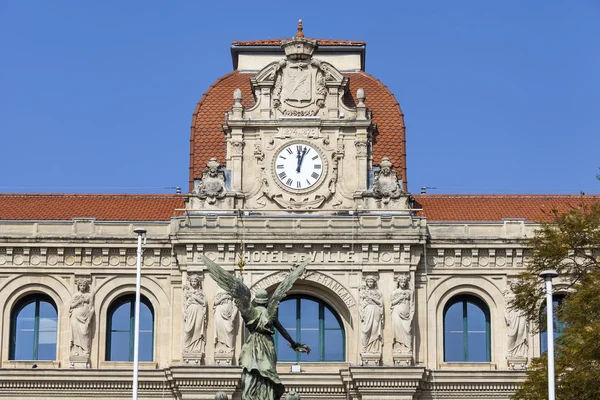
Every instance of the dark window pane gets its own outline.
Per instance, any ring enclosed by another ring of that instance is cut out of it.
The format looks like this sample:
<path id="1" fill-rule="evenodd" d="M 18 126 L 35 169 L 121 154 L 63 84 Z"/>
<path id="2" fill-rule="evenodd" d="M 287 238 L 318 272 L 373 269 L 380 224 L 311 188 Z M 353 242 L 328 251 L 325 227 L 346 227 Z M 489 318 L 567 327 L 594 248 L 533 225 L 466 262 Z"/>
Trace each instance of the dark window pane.
<path id="1" fill-rule="evenodd" d="M 140 331 L 139 356 L 139 361 L 153 361 L 153 338 L 152 331 Z M 133 354 L 132 359 L 133 361 Z"/>
<path id="2" fill-rule="evenodd" d="M 445 330 L 448 332 L 463 332 L 463 302 L 457 302 L 452 305 L 447 309 L 444 322 L 445 326 Z"/>
<path id="3" fill-rule="evenodd" d="M 13 345 L 10 355 L 11 359 L 20 360 L 56 360 L 57 326 L 57 311 L 46 295 L 31 295 L 22 300 L 23 301 L 14 308 L 18 314 L 13 317 L 13 321 L 11 342 Z"/>
<path id="4" fill-rule="evenodd" d="M 115 303 L 118 307 L 111 306 L 109 313 L 111 316 L 111 328 L 109 344 L 107 351 L 107 360 L 112 361 L 133 361 L 134 345 L 134 323 L 132 316 L 135 306 L 135 295 L 128 295 L 125 299 Z M 140 316 L 139 361 L 153 361 L 153 347 L 154 343 L 153 334 L 154 320 L 151 307 L 147 305 L 147 299 L 142 298 L 140 304 Z"/>
<path id="5" fill-rule="evenodd" d="M 472 362 L 485 362 L 489 361 L 487 357 L 488 352 L 487 351 L 488 347 L 487 340 L 487 333 L 485 332 L 477 333 L 469 333 L 467 338 L 468 342 L 468 357 L 467 361 Z"/>
<path id="6" fill-rule="evenodd" d="M 54 342 L 55 343 L 50 343 L 46 344 L 40 343 L 38 347 L 38 355 L 37 360 L 55 360 L 56 358 L 56 343 Z"/>
<path id="7" fill-rule="evenodd" d="M 564 322 L 559 320 L 557 312 L 563 301 L 564 296 L 558 296 L 554 297 L 553 304 L 553 325 L 555 344 L 557 338 L 560 337 L 565 326 Z M 541 316 L 543 321 L 543 323 L 540 329 L 540 347 L 541 353 L 547 352 L 548 346 L 546 323 L 545 321 L 547 310 L 545 305 L 544 305 Z"/>
<path id="8" fill-rule="evenodd" d="M 288 342 L 280 335 L 279 336 L 277 342 L 277 351 L 278 361 L 295 361 L 297 360 L 295 351 L 291 348 Z M 289 334 L 294 338 L 296 337 L 296 329 L 288 329 Z"/>
<path id="9" fill-rule="evenodd" d="M 146 304 L 142 303 L 140 305 L 140 330 L 145 330 L 152 331 L 153 327 L 153 318 L 152 313 Z"/>
<path id="10" fill-rule="evenodd" d="M 311 348 L 311 354 L 301 353 L 300 357 L 301 361 L 309 361 L 313 362 L 315 361 L 319 361 L 319 329 L 305 330 L 305 329 L 301 331 L 301 342 Z"/>
<path id="11" fill-rule="evenodd" d="M 131 302 L 126 302 L 118 307 L 112 314 L 111 325 L 111 330 L 116 331 L 129 331 L 131 322 L 130 321 Z"/>
<path id="12" fill-rule="evenodd" d="M 324 307 L 324 325 L 325 329 L 330 328 L 334 328 L 338 329 L 341 328 L 340 324 L 337 319 L 331 311 L 326 307 Z"/>
<path id="13" fill-rule="evenodd" d="M 467 306 L 467 328 L 469 332 L 474 331 L 482 332 L 486 330 L 486 320 L 485 315 L 482 309 L 477 305 L 468 301 Z"/>
<path id="14" fill-rule="evenodd" d="M 325 338 L 324 349 L 324 360 L 331 361 L 344 361 L 344 342 L 343 331 L 339 330 L 325 330 L 324 334 Z"/>
<path id="15" fill-rule="evenodd" d="M 444 315 L 444 360 L 447 362 L 489 362 L 490 347 L 489 340 L 489 322 L 487 318 L 487 309 L 482 309 L 479 302 L 476 298 L 469 296 L 460 296 L 449 306 Z"/>
<path id="16" fill-rule="evenodd" d="M 35 322 L 35 307 L 36 303 L 32 302 L 22 308 L 18 315 L 16 320 L 16 324 L 17 330 L 29 330 L 33 331 Z"/>
<path id="17" fill-rule="evenodd" d="M 292 296 L 281 303 L 278 313 L 279 321 L 288 331 L 295 340 L 307 345 L 311 348 L 311 354 L 296 353 L 290 348 L 288 343 L 277 333 L 275 334 L 278 361 L 294 361 L 308 362 L 331 361 L 344 361 L 345 357 L 344 330 L 338 319 L 325 304 L 314 298 Z M 297 316 L 297 308 L 299 304 L 300 311 Z M 298 331 L 296 328 L 298 323 L 301 327 Z"/>
<path id="18" fill-rule="evenodd" d="M 455 333 L 449 332 L 445 332 L 445 341 L 444 345 L 445 355 L 444 360 L 447 362 L 461 362 L 465 361 L 464 350 L 464 336 L 462 332 Z"/>
<path id="19" fill-rule="evenodd" d="M 110 361 L 132 361 L 132 358 L 130 356 L 130 332 L 112 332 L 111 336 L 110 347 Z"/>
<path id="20" fill-rule="evenodd" d="M 296 307 L 297 299 L 288 299 L 281 303 L 278 309 L 278 317 L 279 321 L 286 330 L 295 329 L 296 327 Z"/>
<path id="21" fill-rule="evenodd" d="M 33 329 L 29 330 L 16 330 L 16 341 L 13 359 L 18 360 L 34 360 L 34 337 L 35 337 Z"/>
<path id="22" fill-rule="evenodd" d="M 315 301 L 307 299 L 302 299 L 300 307 L 301 307 L 301 328 L 303 329 L 307 328 L 318 329 L 319 327 L 319 304 Z"/>
<path id="23" fill-rule="evenodd" d="M 40 301 L 40 309 L 39 314 L 40 318 L 57 319 L 57 312 L 53 305 L 49 303 L 44 301 Z"/>

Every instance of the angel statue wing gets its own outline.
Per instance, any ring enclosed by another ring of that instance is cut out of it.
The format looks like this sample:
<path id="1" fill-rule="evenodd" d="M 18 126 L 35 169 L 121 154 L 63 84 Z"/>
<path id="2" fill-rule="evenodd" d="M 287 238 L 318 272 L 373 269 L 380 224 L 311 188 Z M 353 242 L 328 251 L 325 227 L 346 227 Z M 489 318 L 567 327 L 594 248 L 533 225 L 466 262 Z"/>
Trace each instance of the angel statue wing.
<path id="1" fill-rule="evenodd" d="M 282 281 L 274 292 L 270 299 L 268 304 L 267 309 L 269 316 L 274 317 L 276 313 L 281 300 L 285 297 L 295 282 L 300 276 L 304 272 L 305 268 L 310 261 L 310 257 L 308 257 Z"/>
<path id="2" fill-rule="evenodd" d="M 229 272 L 224 270 L 224 269 L 202 254 L 200 256 L 202 261 L 207 267 L 212 278 L 219 286 L 233 297 L 237 306 L 242 314 L 246 314 L 251 308 L 251 293 L 248 287 L 239 279 Z"/>

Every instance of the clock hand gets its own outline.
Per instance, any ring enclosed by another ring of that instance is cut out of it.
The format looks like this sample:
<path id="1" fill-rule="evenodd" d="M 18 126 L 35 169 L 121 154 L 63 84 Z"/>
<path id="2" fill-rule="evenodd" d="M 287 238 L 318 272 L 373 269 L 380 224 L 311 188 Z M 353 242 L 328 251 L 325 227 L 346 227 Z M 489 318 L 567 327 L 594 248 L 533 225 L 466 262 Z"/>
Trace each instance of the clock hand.
<path id="1" fill-rule="evenodd" d="M 297 153 L 297 165 L 296 172 L 300 172 L 300 168 L 302 160 L 302 157 L 301 152 L 298 148 Z"/>
<path id="2" fill-rule="evenodd" d="M 305 146 L 304 148 L 298 162 L 297 170 L 295 170 L 299 173 L 300 171 L 303 159 L 307 151 L 307 149 Z"/>

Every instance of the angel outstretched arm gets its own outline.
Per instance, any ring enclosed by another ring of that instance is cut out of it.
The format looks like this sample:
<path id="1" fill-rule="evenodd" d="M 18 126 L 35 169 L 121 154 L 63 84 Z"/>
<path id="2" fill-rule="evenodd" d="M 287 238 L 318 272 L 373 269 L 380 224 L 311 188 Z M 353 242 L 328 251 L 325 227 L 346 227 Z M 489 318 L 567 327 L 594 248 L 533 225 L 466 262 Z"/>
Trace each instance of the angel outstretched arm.
<path id="1" fill-rule="evenodd" d="M 232 274 L 221 267 L 205 256 L 201 254 L 200 257 L 203 263 L 206 265 L 212 279 L 224 290 L 231 295 L 242 315 L 243 316 L 249 315 L 252 310 L 251 297 L 251 293 L 248 287 L 239 279 Z"/>
<path id="2" fill-rule="evenodd" d="M 290 347 L 294 350 L 298 352 L 305 352 L 308 354 L 310 354 L 311 349 L 307 346 L 301 343 L 294 341 L 293 339 L 287 331 L 281 324 L 277 319 L 275 319 L 273 325 L 286 340 L 290 343 Z"/>

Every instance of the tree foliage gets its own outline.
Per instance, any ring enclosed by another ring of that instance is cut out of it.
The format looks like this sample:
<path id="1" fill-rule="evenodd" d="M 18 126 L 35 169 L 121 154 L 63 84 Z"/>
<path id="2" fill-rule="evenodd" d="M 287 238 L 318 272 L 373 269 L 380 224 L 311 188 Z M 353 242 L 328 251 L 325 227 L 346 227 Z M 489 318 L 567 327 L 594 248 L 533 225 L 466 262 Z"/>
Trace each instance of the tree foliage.
<path id="1" fill-rule="evenodd" d="M 532 259 L 527 267 L 527 271 L 521 274 L 522 279 L 515 289 L 515 298 L 509 306 L 522 311 L 537 330 L 544 321 L 540 316 L 541 305 L 545 296 L 543 283 L 539 276 L 542 271 L 554 268 L 560 275 L 555 281 L 569 286 L 568 294 L 558 312 L 558 316 L 566 325 L 561 336 L 555 343 L 556 398 L 560 400 L 583 399 L 600 399 L 600 202 L 588 206 L 583 203 L 563 214 L 553 209 L 553 221 L 542 225 L 528 244 L 532 250 Z M 547 359 L 545 355 L 532 361 L 527 379 L 514 398 L 521 400 L 536 400 L 547 399 Z"/>

